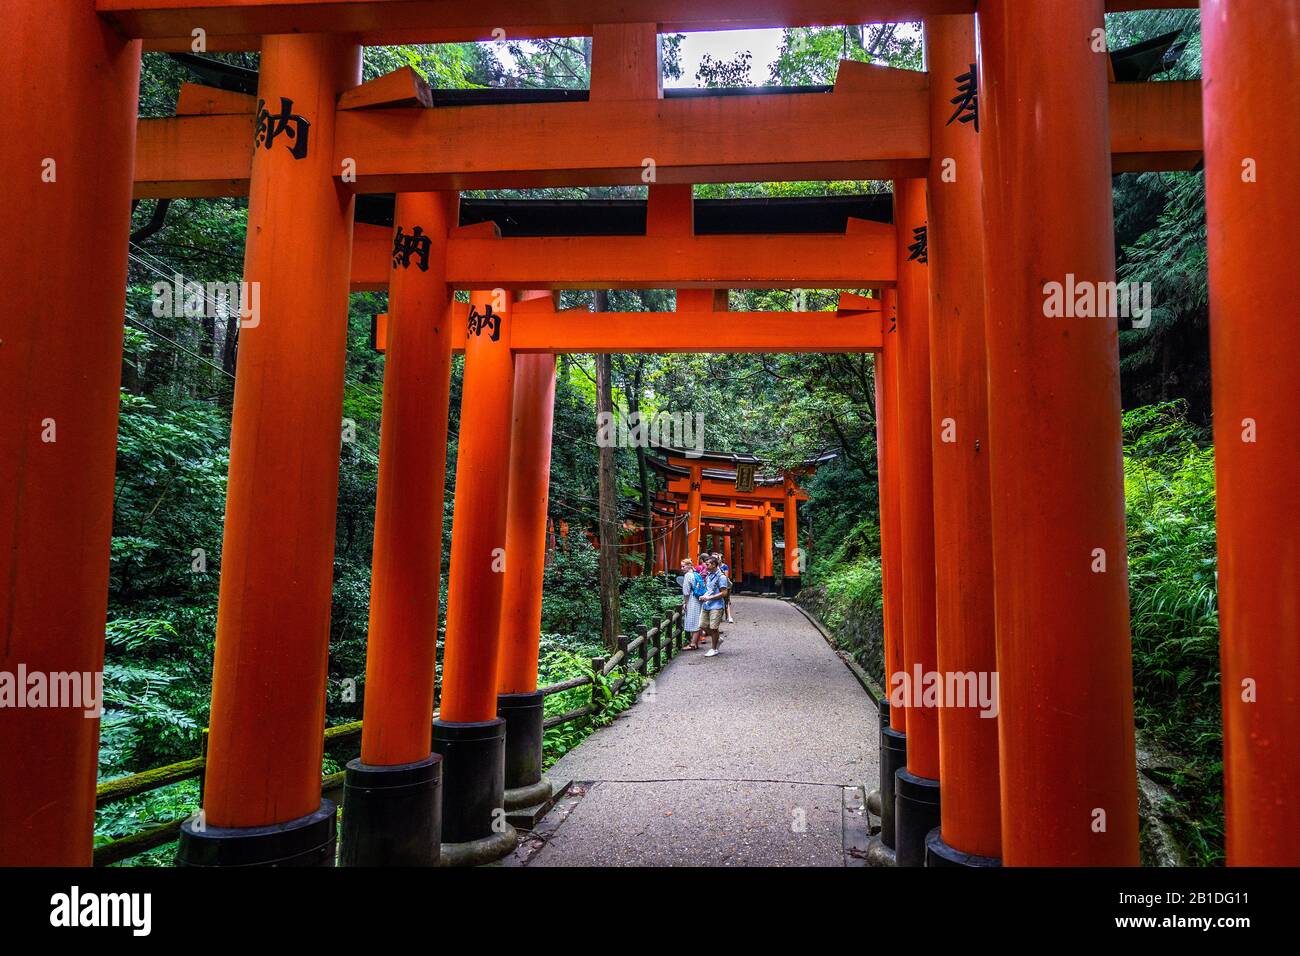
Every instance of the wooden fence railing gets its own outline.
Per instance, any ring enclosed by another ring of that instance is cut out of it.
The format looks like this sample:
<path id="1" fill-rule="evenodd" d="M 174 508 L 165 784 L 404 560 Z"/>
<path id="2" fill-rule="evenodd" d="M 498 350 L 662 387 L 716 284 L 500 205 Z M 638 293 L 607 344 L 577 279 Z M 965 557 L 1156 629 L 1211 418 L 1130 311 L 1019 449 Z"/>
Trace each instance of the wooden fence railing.
<path id="1" fill-rule="evenodd" d="M 592 689 L 590 703 L 544 720 L 544 730 L 586 717 L 599 715 L 604 705 L 602 681 L 616 670 L 621 670 L 621 675 L 608 685 L 607 693 L 612 697 L 625 685 L 629 671 L 648 676 L 661 670 L 683 647 L 685 637 L 681 612 L 676 610 L 654 627 L 640 627 L 635 639 L 620 636 L 618 650 L 607 658 L 592 658 L 589 673 L 537 689 L 546 697 L 590 685 Z M 96 807 L 103 807 L 125 799 L 191 779 L 199 779 L 201 801 L 206 762 L 206 754 L 166 766 L 103 782 L 97 786 Z M 124 836 L 95 848 L 93 865 L 103 867 L 176 840 L 185 816 L 158 826 Z M 363 723 L 358 721 L 326 728 L 323 735 L 326 747 L 360 738 Z M 322 775 L 322 793 L 342 787 L 345 772 Z"/>

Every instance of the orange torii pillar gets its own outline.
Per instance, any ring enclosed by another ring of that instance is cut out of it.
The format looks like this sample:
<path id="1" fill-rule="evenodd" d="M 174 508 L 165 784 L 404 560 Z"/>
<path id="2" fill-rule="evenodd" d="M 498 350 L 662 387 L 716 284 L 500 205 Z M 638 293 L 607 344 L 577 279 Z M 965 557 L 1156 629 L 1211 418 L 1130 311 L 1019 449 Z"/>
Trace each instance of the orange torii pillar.
<path id="1" fill-rule="evenodd" d="M 804 557 L 798 543 L 798 529 L 796 487 L 793 477 L 786 475 L 783 482 L 784 499 L 783 532 L 785 542 L 782 593 L 786 596 L 793 596 L 799 592 L 801 571 L 804 563 Z"/>
<path id="2" fill-rule="evenodd" d="M 931 688 L 937 670 L 935 636 L 935 561 L 930 398 L 929 338 L 929 292 L 925 180 L 895 180 L 894 220 L 898 237 L 897 330 L 898 341 L 898 408 L 900 435 L 900 522 L 902 567 L 903 649 L 902 674 L 891 675 L 891 699 L 903 698 L 907 707 L 907 766 L 896 774 L 895 797 L 896 856 L 898 866 L 922 866 L 928 832 L 939 824 L 939 777 L 938 702 Z"/>
<path id="3" fill-rule="evenodd" d="M 760 593 L 775 593 L 773 541 L 773 510 L 770 502 L 764 502 L 762 514 L 759 541 L 760 579 L 758 589 Z"/>
<path id="4" fill-rule="evenodd" d="M 697 560 L 701 550 L 702 506 L 702 465 L 690 465 L 689 489 L 687 503 L 687 527 L 686 540 L 687 556 L 693 563 Z"/>
<path id="5" fill-rule="evenodd" d="M 757 519 L 744 521 L 744 548 L 743 559 L 745 572 L 743 582 L 745 587 L 756 591 L 760 589 L 760 581 L 762 572 L 760 555 L 761 549 L 761 522 Z"/>
<path id="6" fill-rule="evenodd" d="M 996 866 L 1001 854 L 998 759 L 996 653 L 993 608 L 993 562 L 989 492 L 989 452 L 983 274 L 983 229 L 978 128 L 975 120 L 951 104 L 963 86 L 974 81 L 975 27 L 973 15 L 929 17 L 924 24 L 925 59 L 930 78 L 932 159 L 928 187 L 928 254 L 930 271 L 930 342 L 937 669 L 940 674 L 975 674 L 975 685 L 961 684 L 962 699 L 940 701 L 939 728 L 942 829 L 931 830 L 927 843 L 926 865 Z"/>
<path id="7" fill-rule="evenodd" d="M 264 103 L 253 152 L 244 276 L 260 287 L 260 313 L 245 320 L 240 333 L 217 624 L 204 811 L 182 826 L 177 857 L 182 865 L 335 864 L 335 807 L 320 795 L 350 271 L 353 197 L 336 183 L 332 151 L 336 96 L 361 80 L 360 46 L 344 37 L 306 34 L 268 36 L 263 39 L 258 99 Z"/>
<path id="8" fill-rule="evenodd" d="M 886 688 L 893 685 L 895 675 L 901 672 L 903 659 L 902 546 L 901 527 L 898 404 L 898 360 L 897 293 L 893 289 L 884 291 L 882 298 L 882 350 L 876 355 L 875 376 L 879 503 L 881 541 L 884 665 Z M 891 851 L 896 845 L 895 806 L 896 773 L 906 768 L 906 700 L 893 701 L 887 693 L 880 701 L 880 795 L 881 841 Z"/>
<path id="9" fill-rule="evenodd" d="M 556 379 L 556 358 L 552 353 L 516 354 L 505 548 L 507 559 L 500 617 L 500 655 L 497 666 L 497 715 L 506 722 L 504 807 L 509 813 L 545 804 L 553 789 L 542 776 L 544 697 L 536 690 L 542 613 L 545 526 L 548 501 Z"/>
<path id="10" fill-rule="evenodd" d="M 518 836 L 504 817 L 505 721 L 496 715 L 502 596 L 510 556 L 506 549 L 508 496 L 514 393 L 514 364 L 511 349 L 511 294 L 499 289 L 472 292 L 465 341 L 465 365 L 460 417 L 442 681 L 439 718 L 433 724 L 433 750 L 443 756 L 443 865 L 472 865 L 497 859 L 513 850 Z"/>
<path id="11" fill-rule="evenodd" d="M 986 309 L 991 493 L 1000 702 L 999 721 L 1003 861 L 1005 865 L 1136 865 L 1138 861 L 1136 780 L 1116 315 L 1086 318 L 1050 305 L 1052 294 L 1067 284 L 1098 290 L 1115 279 L 1108 110 L 1108 55 L 1096 39 L 1104 25 L 1102 0 L 1047 5 L 1035 0 L 981 0 L 979 14 L 979 92 L 986 259 Z"/>
<path id="12" fill-rule="evenodd" d="M 1294 866 L 1300 863 L 1300 834 L 1292 806 L 1300 781 L 1300 606 L 1296 599 L 1296 578 L 1300 560 L 1300 518 L 1293 499 L 1300 476 L 1293 422 L 1300 389 L 1293 365 L 1300 337 L 1295 311 L 1300 289 L 1291 237 L 1300 218 L 1300 184 L 1294 171 L 1300 136 L 1293 111 L 1300 98 L 1300 0 L 1248 4 L 1234 0 L 1202 0 L 1204 116 L 1207 195 L 1211 347 L 1218 496 L 1218 537 L 1227 860 L 1233 866 Z"/>
<path id="13" fill-rule="evenodd" d="M 9 688 L 27 703 L 31 676 L 71 675 L 79 692 L 60 706 L 16 706 L 12 697 L 0 710 L 0 739 L 5 740 L 6 781 L 0 789 L 0 866 L 89 866 L 91 861 L 110 549 L 127 248 L 140 52 L 139 42 L 126 42 L 82 0 L 8 5 L 6 51 L 0 59 L 0 114 L 6 118 L 3 157 L 11 227 L 0 239 L 0 283 L 4 305 L 0 328 L 0 577 L 0 672 L 16 682 Z"/>
<path id="14" fill-rule="evenodd" d="M 441 757 L 430 752 L 430 726 L 434 702 L 452 336 L 444 262 L 448 231 L 457 225 L 458 194 L 429 192 L 397 194 L 389 297 L 361 755 L 347 764 L 340 858 L 342 865 L 437 865 L 441 825 Z"/>
<path id="15" fill-rule="evenodd" d="M 666 526 L 662 518 L 656 516 L 652 523 L 652 537 L 654 561 L 652 571 L 655 576 L 664 573 L 666 565 Z"/>
<path id="16" fill-rule="evenodd" d="M 732 537 L 730 527 L 722 534 L 722 546 L 721 551 L 723 558 L 723 562 L 730 568 L 733 560 Z"/>

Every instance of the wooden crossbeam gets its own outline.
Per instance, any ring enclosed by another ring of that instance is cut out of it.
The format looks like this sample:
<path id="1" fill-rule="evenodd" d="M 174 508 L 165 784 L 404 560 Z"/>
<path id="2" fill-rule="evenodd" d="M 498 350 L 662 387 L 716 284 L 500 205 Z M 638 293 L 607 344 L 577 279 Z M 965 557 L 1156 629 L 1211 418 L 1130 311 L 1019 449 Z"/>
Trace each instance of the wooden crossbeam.
<path id="1" fill-rule="evenodd" d="M 550 298 L 516 303 L 511 336 L 511 348 L 518 353 L 727 353 L 765 353 L 860 352 L 879 351 L 883 344 L 879 317 L 868 315 L 841 316 L 834 312 L 666 312 L 594 313 L 582 308 L 556 312 Z M 387 314 L 374 316 L 371 347 L 384 352 L 387 338 Z M 468 303 L 452 303 L 450 321 L 454 328 L 463 328 L 468 318 Z M 463 352 L 463 340 L 457 340 L 452 351 Z"/>
<path id="2" fill-rule="evenodd" d="M 706 496 L 729 496 L 739 499 L 752 499 L 758 501 L 769 501 L 778 502 L 784 500 L 784 491 L 781 485 L 756 486 L 753 492 L 739 493 L 733 484 L 704 477 L 701 486 L 701 493 Z M 666 490 L 671 494 L 684 496 L 689 493 L 689 478 L 674 478 L 667 481 Z M 799 489 L 796 493 L 796 499 L 800 501 L 809 500 L 806 491 Z"/>
<path id="3" fill-rule="evenodd" d="M 905 178 L 926 175 L 929 155 L 929 103 L 925 88 L 904 88 L 891 73 L 850 72 L 837 92 L 468 107 L 352 109 L 339 114 L 335 141 L 336 169 L 347 159 L 355 160 L 357 192 L 640 184 L 650 161 L 658 184 L 672 183 Z M 141 119 L 137 129 L 135 198 L 242 195 L 247 193 L 254 120 L 250 113 Z M 1199 162 L 1202 138 L 1198 81 L 1111 84 L 1110 127 L 1116 171 L 1187 169 Z M 487 122 L 494 134 L 481 135 Z"/>
<path id="4" fill-rule="evenodd" d="M 511 344 L 517 352 L 623 353 L 801 353 L 878 351 L 881 347 L 880 321 L 840 318 L 833 313 L 733 312 L 602 313 L 576 310 L 556 314 L 553 319 L 532 318 L 515 323 Z"/>
<path id="5" fill-rule="evenodd" d="M 481 289 L 722 288 L 878 288 L 892 286 L 896 278 L 897 258 L 893 226 L 854 219 L 845 235 L 799 235 L 656 237 L 566 237 L 450 240 L 447 252 L 447 280 L 457 288 Z"/>
<path id="6" fill-rule="evenodd" d="M 877 317 L 841 317 L 833 312 L 790 313 L 782 312 L 591 312 L 583 308 L 555 312 L 549 300 L 537 300 L 531 310 L 517 304 L 511 339 L 512 350 L 525 353 L 679 353 L 856 352 L 879 351 L 882 341 L 880 322 Z M 463 326 L 469 312 L 466 303 L 453 304 L 453 327 Z"/>
<path id="7" fill-rule="evenodd" d="M 447 243 L 446 273 L 449 284 L 460 289 L 542 289 L 659 288 L 722 290 L 734 288 L 881 288 L 893 286 L 896 274 L 896 251 L 892 225 L 854 220 L 844 235 L 738 235 L 734 236 L 483 238 L 459 229 Z M 387 287 L 392 243 L 391 229 L 359 223 L 354 229 L 352 291 L 381 291 Z M 707 313 L 718 305 L 694 300 L 692 310 Z M 844 339 L 846 346 L 858 341 L 851 337 Z"/>
<path id="8" fill-rule="evenodd" d="M 743 495 L 735 496 L 733 488 L 733 497 L 725 504 L 709 501 L 707 496 L 702 499 L 702 518 L 728 518 L 742 520 L 761 520 L 763 514 L 762 503 L 771 505 L 773 518 L 779 519 L 783 517 L 784 509 L 783 499 L 760 502 Z M 678 505 L 678 513 L 684 511 L 687 500 L 686 495 L 670 492 L 668 500 Z M 751 506 L 744 506 L 747 499 Z"/>
<path id="9" fill-rule="evenodd" d="M 727 507 L 703 503 L 701 518 L 707 519 L 714 518 L 726 518 L 744 520 L 758 520 L 762 518 L 762 513 L 754 510 L 735 507 Z M 773 503 L 773 518 L 779 518 L 783 517 L 784 510 L 782 505 Z"/>
<path id="10" fill-rule="evenodd" d="M 478 0 L 474 4 L 453 0 L 96 0 L 95 8 L 126 36 L 146 39 L 145 49 L 190 50 L 196 27 L 205 30 L 210 50 L 254 49 L 264 34 L 308 32 L 341 32 L 358 34 L 364 43 L 375 45 L 492 40 L 494 28 L 513 38 L 590 35 L 595 23 L 655 23 L 664 33 L 914 20 L 933 15 L 975 12 L 976 0 L 750 0 L 621 0 Z M 1196 6 L 1193 0 L 1106 0 L 1107 12 Z"/>

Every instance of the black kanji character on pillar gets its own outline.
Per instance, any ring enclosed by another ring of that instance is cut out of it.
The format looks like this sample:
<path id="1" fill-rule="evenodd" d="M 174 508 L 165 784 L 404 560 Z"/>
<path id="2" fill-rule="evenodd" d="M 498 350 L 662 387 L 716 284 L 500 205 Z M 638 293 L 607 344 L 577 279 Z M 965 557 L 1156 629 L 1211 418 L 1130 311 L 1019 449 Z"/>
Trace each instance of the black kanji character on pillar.
<path id="1" fill-rule="evenodd" d="M 954 112 L 945 125 L 950 125 L 955 121 L 972 124 L 976 134 L 980 129 L 979 122 L 978 81 L 976 65 L 972 63 L 968 72 L 956 77 L 958 95 L 949 101 L 955 106 Z"/>
<path id="2" fill-rule="evenodd" d="M 468 316 L 468 334 L 479 336 L 485 328 L 490 328 L 490 341 L 498 341 L 500 334 L 500 315 L 495 313 L 490 303 L 484 307 L 484 312 L 480 313 L 477 306 L 472 304 Z"/>
<path id="3" fill-rule="evenodd" d="M 405 234 L 402 228 L 399 224 L 395 238 L 392 255 L 392 260 L 395 267 L 409 268 L 413 256 L 419 259 L 417 266 L 422 271 L 428 272 L 431 238 L 423 234 L 423 227 L 415 226 L 410 234 Z"/>
<path id="4" fill-rule="evenodd" d="M 307 156 L 310 122 L 300 115 L 292 113 L 293 101 L 284 97 L 280 97 L 280 112 L 274 115 L 266 108 L 265 100 L 259 98 L 258 105 L 255 145 L 260 145 L 270 149 L 275 139 L 282 134 L 294 141 L 292 146 L 286 145 L 295 159 L 300 160 Z"/>
<path id="5" fill-rule="evenodd" d="M 909 247 L 909 254 L 908 261 L 918 261 L 922 264 L 928 264 L 928 225 L 922 225 L 913 229 L 914 242 Z"/>

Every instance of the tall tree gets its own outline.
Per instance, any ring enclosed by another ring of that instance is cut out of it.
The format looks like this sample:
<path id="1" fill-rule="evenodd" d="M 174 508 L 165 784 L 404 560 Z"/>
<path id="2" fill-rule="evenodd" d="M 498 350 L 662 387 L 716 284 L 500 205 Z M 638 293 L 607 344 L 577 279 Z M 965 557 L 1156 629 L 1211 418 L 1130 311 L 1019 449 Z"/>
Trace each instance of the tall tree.
<path id="1" fill-rule="evenodd" d="M 617 648 L 621 624 L 620 614 L 619 533 L 616 444 L 608 428 L 599 430 L 599 480 L 598 484 L 600 597 L 602 622 L 602 636 L 605 647 L 612 652 Z M 614 414 L 611 354 L 596 355 L 596 393 L 598 422 L 612 423 Z M 599 289 L 595 295 L 596 311 L 609 311 L 608 293 Z"/>
<path id="2" fill-rule="evenodd" d="M 647 437 L 650 433 L 650 421 L 642 420 L 641 399 L 644 388 L 645 373 L 649 356 L 643 353 L 624 359 L 633 365 L 630 375 L 624 369 L 624 390 L 630 419 L 638 435 L 643 436 L 635 444 L 644 537 L 644 556 L 643 575 L 654 575 L 655 549 L 653 511 L 647 455 Z"/>

